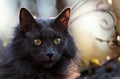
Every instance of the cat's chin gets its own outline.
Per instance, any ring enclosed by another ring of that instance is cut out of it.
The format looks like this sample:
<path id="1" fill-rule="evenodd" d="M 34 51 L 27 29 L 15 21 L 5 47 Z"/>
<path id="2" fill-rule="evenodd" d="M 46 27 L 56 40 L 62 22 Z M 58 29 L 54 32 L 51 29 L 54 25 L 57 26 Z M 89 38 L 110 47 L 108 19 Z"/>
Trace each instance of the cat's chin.
<path id="1" fill-rule="evenodd" d="M 42 65 L 43 68 L 51 68 L 55 63 L 56 62 L 49 61 L 47 62 L 43 62 Z"/>

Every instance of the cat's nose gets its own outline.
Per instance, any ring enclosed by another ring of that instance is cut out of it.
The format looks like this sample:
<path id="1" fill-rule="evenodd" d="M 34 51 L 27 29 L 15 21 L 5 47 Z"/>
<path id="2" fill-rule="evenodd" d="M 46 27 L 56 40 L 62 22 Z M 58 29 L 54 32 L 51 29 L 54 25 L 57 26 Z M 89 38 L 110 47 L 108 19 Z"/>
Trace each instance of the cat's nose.
<path id="1" fill-rule="evenodd" d="M 54 54 L 53 53 L 49 53 L 46 55 L 50 58 L 52 58 Z"/>
<path id="2" fill-rule="evenodd" d="M 52 58 L 55 53 L 55 50 L 54 52 L 53 47 L 49 47 L 47 50 L 47 54 L 46 55 L 50 58 L 48 59 L 52 59 Z"/>

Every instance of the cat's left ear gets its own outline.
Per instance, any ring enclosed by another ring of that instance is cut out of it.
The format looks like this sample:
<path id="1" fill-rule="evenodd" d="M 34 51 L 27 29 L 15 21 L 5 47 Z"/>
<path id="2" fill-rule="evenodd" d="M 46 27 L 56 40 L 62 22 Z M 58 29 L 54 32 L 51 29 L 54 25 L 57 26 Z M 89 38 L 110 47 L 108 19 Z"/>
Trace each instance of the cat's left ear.
<path id="1" fill-rule="evenodd" d="M 63 10 L 58 16 L 55 21 L 55 27 L 64 32 L 66 29 L 67 29 L 70 16 L 70 8 L 67 8 Z"/>

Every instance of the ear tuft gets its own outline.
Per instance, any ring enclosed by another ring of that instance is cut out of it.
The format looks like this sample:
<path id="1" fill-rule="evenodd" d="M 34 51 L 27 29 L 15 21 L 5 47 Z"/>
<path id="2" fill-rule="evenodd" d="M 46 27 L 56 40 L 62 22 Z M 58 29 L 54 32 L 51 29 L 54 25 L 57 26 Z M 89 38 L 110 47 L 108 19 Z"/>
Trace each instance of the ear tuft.
<path id="1" fill-rule="evenodd" d="M 62 24 L 67 25 L 68 23 L 69 18 L 70 14 L 70 8 L 67 9 L 62 13 L 60 18 L 59 19 Z"/>
<path id="2" fill-rule="evenodd" d="M 65 31 L 67 29 L 70 16 L 70 8 L 67 8 L 63 10 L 59 15 L 55 21 L 56 26 L 54 27 L 59 27 L 60 30 Z"/>

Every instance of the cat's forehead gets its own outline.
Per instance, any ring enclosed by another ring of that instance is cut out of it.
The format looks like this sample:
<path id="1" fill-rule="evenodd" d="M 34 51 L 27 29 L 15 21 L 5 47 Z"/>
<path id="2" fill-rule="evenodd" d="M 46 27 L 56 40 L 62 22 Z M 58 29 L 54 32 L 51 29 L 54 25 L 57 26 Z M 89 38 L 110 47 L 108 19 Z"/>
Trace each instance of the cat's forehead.
<path id="1" fill-rule="evenodd" d="M 38 24 L 39 29 L 40 28 L 39 32 L 37 32 L 34 34 L 43 38 L 49 38 L 60 37 L 62 35 L 60 34 L 53 28 L 52 27 L 54 23 L 54 19 L 45 19 L 40 18 L 36 19 L 36 20 Z"/>
<path id="2" fill-rule="evenodd" d="M 37 18 L 36 20 L 39 25 L 39 26 L 44 27 L 49 27 L 53 25 L 55 19 L 47 19 L 41 18 Z"/>

